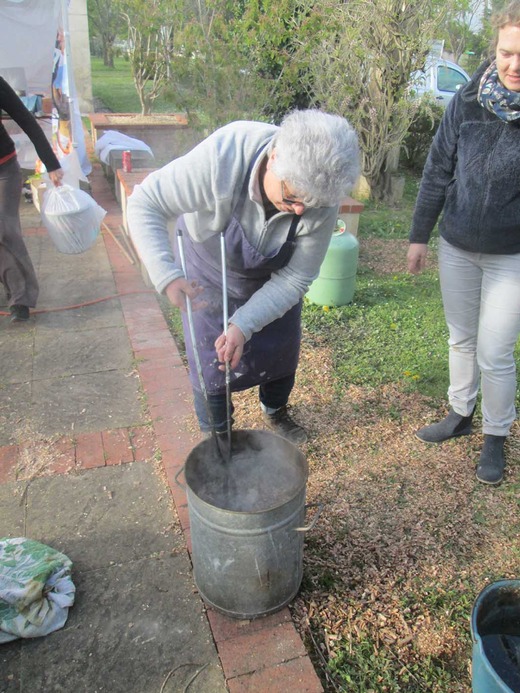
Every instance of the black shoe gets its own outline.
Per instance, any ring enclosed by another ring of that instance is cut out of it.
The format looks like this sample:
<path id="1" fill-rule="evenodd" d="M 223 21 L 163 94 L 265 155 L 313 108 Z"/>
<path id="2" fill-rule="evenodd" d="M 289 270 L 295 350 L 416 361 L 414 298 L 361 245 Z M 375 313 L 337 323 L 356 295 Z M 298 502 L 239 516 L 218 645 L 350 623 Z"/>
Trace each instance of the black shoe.
<path id="1" fill-rule="evenodd" d="M 283 406 L 277 410 L 272 414 L 263 413 L 263 419 L 267 426 L 279 435 L 295 444 L 304 444 L 307 440 L 307 432 L 293 420 L 288 413 L 287 406 Z"/>
<path id="2" fill-rule="evenodd" d="M 476 472 L 477 479 L 481 482 L 490 485 L 498 485 L 502 482 L 505 466 L 504 445 L 506 436 L 484 435 L 484 443 Z"/>
<path id="3" fill-rule="evenodd" d="M 414 433 L 421 441 L 435 443 L 442 442 L 451 438 L 465 435 L 469 435 L 472 431 L 472 422 L 474 411 L 468 416 L 462 416 L 450 408 L 448 415 L 439 422 L 422 428 Z"/>
<path id="4" fill-rule="evenodd" d="M 28 307 L 23 305 L 14 305 L 10 307 L 11 318 L 11 322 L 23 322 L 28 321 L 30 316 L 30 312 Z"/>

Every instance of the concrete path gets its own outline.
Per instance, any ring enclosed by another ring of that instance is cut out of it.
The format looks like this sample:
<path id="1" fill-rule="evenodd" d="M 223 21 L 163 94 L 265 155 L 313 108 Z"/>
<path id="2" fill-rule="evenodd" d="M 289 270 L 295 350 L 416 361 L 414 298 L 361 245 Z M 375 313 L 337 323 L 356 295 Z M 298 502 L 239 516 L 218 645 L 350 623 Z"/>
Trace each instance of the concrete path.
<path id="1" fill-rule="evenodd" d="M 72 560 L 76 599 L 64 628 L 45 637 L 0 645 L 0 693 L 100 692 L 115 693 L 221 692 L 316 693 L 323 690 L 287 608 L 271 616 L 253 621 L 235 621 L 205 607 L 194 585 L 191 571 L 189 522 L 186 496 L 174 479 L 189 452 L 198 442 L 187 374 L 155 293 L 146 288 L 136 267 L 130 263 L 109 234 L 103 233 L 91 250 L 76 256 L 58 254 L 41 224 L 34 206 L 21 202 L 24 235 L 42 287 L 37 311 L 27 324 L 11 324 L 8 317 L 0 317 L 0 537 L 30 536 L 63 552 Z M 121 221 L 121 211 L 98 165 L 91 176 L 93 195 L 108 212 L 105 222 L 117 233 Z M 0 286 L 0 314 L 8 309 Z"/>

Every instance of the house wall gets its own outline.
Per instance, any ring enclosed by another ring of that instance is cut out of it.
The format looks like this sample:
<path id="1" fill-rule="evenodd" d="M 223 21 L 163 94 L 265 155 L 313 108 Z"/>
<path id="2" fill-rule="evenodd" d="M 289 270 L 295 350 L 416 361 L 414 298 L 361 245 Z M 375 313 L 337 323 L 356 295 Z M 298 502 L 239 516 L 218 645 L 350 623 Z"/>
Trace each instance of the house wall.
<path id="1" fill-rule="evenodd" d="M 89 36 L 87 10 L 87 0 L 71 0 L 69 7 L 69 28 L 72 64 L 74 73 L 80 112 L 85 115 L 93 111 L 93 102 L 92 91 Z"/>

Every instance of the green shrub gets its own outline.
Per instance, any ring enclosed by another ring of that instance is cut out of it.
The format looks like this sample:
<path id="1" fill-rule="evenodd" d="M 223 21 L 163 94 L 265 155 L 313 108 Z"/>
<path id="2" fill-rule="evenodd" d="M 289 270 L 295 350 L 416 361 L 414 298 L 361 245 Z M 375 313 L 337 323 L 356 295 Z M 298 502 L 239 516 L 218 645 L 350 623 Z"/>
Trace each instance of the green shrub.
<path id="1" fill-rule="evenodd" d="M 426 94 L 421 98 L 419 107 L 403 144 L 403 152 L 402 161 L 403 165 L 412 170 L 422 170 L 434 135 L 439 125 L 441 119 L 445 109 L 430 95 Z"/>

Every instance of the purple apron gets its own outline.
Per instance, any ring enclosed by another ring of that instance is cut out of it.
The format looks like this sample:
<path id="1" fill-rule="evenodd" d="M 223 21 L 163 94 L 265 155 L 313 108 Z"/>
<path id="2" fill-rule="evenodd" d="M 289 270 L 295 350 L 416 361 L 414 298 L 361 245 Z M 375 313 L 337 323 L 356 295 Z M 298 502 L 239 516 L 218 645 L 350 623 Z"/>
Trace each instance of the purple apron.
<path id="1" fill-rule="evenodd" d="M 192 313 L 197 347 L 207 394 L 221 394 L 225 392 L 225 373 L 220 371 L 214 344 L 218 336 L 224 331 L 223 320 L 221 257 L 220 233 L 203 242 L 194 242 L 187 232 L 182 215 L 177 221 L 176 229 L 181 229 L 188 280 L 198 280 L 205 290 L 201 296 L 208 304 L 205 308 Z M 300 217 L 293 215 L 286 241 L 271 255 L 265 256 L 258 252 L 248 241 L 239 220 L 247 193 L 250 174 L 259 151 L 251 163 L 242 187 L 240 197 L 233 211 L 231 219 L 224 231 L 227 270 L 228 310 L 229 317 L 270 279 L 272 272 L 284 267 L 288 262 L 294 250 L 296 230 Z M 272 380 L 276 380 L 294 373 L 298 364 L 301 333 L 301 316 L 302 302 L 301 300 L 281 317 L 268 324 L 246 342 L 240 363 L 231 373 L 230 387 L 232 391 L 243 390 Z M 195 390 L 200 388 L 186 312 L 182 311 L 182 316 L 191 383 Z M 175 254 L 178 258 L 178 245 Z"/>

